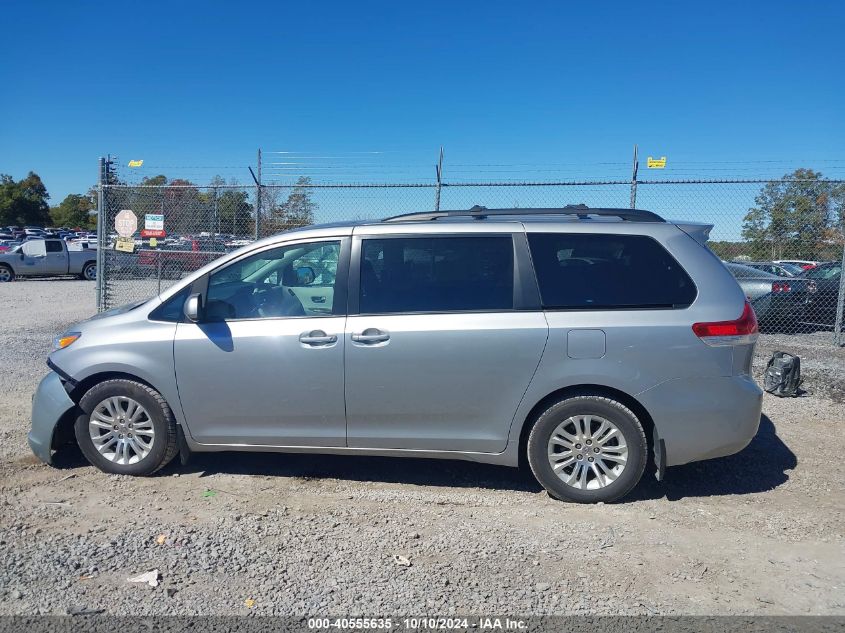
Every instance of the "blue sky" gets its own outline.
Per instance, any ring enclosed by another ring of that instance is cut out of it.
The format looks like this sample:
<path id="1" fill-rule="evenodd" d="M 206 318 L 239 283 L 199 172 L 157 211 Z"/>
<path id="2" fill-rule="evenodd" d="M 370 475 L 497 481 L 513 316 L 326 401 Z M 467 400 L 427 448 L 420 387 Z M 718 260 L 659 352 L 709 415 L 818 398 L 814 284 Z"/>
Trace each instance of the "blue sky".
<path id="1" fill-rule="evenodd" d="M 845 2 L 688 3 L 684 2 L 420 2 L 75 2 L 7 2 L 2 7 L 0 129 L 0 172 L 19 178 L 32 169 L 42 176 L 56 204 L 68 192 L 82 192 L 95 181 L 97 156 L 117 154 L 122 166 L 132 157 L 146 160 L 141 174 L 163 173 L 204 181 L 214 173 L 249 182 L 246 165 L 255 163 L 256 148 L 292 153 L 295 171 L 336 180 L 430 180 L 439 145 L 446 146 L 446 177 L 455 180 L 629 178 L 632 145 L 638 142 L 642 157 L 667 155 L 670 164 L 661 177 L 778 176 L 794 166 L 813 166 L 832 176 L 845 176 L 845 43 Z"/>

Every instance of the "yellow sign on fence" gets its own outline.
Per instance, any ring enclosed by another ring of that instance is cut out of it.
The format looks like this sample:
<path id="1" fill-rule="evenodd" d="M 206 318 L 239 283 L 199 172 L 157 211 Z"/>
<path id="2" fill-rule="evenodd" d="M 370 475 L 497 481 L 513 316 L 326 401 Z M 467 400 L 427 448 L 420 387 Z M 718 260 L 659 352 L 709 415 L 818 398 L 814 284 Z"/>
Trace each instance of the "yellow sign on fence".
<path id="1" fill-rule="evenodd" d="M 118 237 L 115 244 L 114 250 L 119 251 L 131 253 L 134 252 L 135 247 L 135 243 L 134 238 L 130 237 Z"/>
<path id="2" fill-rule="evenodd" d="M 647 159 L 647 167 L 650 169 L 664 169 L 666 165 L 666 157 L 664 156 L 658 159 L 653 158 L 649 156 Z"/>

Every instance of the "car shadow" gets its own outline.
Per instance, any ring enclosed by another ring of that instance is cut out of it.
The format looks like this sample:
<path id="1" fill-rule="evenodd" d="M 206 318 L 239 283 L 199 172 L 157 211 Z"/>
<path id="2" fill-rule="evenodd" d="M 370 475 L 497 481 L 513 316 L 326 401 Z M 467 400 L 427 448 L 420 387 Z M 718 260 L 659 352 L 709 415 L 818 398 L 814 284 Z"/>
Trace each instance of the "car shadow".
<path id="1" fill-rule="evenodd" d="M 669 500 L 677 500 L 688 497 L 702 497 L 750 494 L 769 491 L 785 483 L 790 478 L 788 473 L 798 465 L 796 456 L 777 434 L 775 427 L 767 415 L 763 414 L 757 434 L 746 448 L 734 455 L 668 468 L 663 482 L 658 482 L 650 475 L 645 476 L 640 484 L 624 501 L 665 498 Z"/>
<path id="2" fill-rule="evenodd" d="M 194 472 L 203 477 L 216 474 L 260 475 L 274 477 L 289 477 L 312 480 L 333 479 L 354 482 L 376 482 L 441 487 L 476 488 L 530 492 L 540 492 L 542 488 L 528 471 L 480 463 L 434 459 L 294 453 L 289 454 L 267 453 L 221 452 L 221 453 L 193 453 L 187 465 L 181 466 L 178 461 L 162 470 L 162 474 Z"/>
<path id="3" fill-rule="evenodd" d="M 193 453 L 186 465 L 182 465 L 178 457 L 160 472 L 160 476 L 197 473 L 202 477 L 218 474 L 256 475 L 314 480 L 331 479 L 352 482 L 376 482 L 438 487 L 472 488 L 537 493 L 543 491 L 527 467 L 518 469 L 471 462 L 446 460 L 334 455 L 230 452 Z M 640 483 L 621 503 L 658 499 L 678 500 L 683 498 L 749 494 L 768 491 L 781 485 L 789 479 L 788 472 L 797 466 L 797 457 L 778 436 L 773 423 L 766 415 L 762 415 L 758 433 L 747 448 L 735 455 L 669 468 L 663 482 L 655 481 L 652 471 L 647 470 Z M 54 455 L 54 466 L 69 469 L 87 465 L 77 446 L 65 446 Z"/>

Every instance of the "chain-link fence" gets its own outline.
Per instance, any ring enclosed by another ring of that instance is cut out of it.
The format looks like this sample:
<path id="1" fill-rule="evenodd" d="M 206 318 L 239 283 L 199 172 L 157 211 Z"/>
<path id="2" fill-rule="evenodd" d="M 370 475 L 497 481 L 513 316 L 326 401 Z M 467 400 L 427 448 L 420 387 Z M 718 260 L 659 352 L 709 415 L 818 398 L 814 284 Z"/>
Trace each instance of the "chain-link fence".
<path id="1" fill-rule="evenodd" d="M 557 207 L 582 203 L 592 207 L 628 208 L 633 200 L 638 208 L 650 210 L 670 219 L 691 220 L 713 224 L 709 246 L 724 261 L 754 306 L 763 332 L 802 335 L 829 332 L 837 344 L 845 343 L 842 322 L 845 283 L 842 276 L 845 210 L 845 181 L 794 178 L 781 180 L 653 181 L 458 183 L 360 185 L 299 183 L 290 185 L 245 186 L 198 186 L 178 181 L 160 185 L 102 185 L 99 242 L 98 307 L 102 310 L 154 295 L 187 274 L 227 252 L 265 236 L 308 224 L 379 218 L 408 212 L 441 209 L 468 209 L 475 205 L 497 208 Z"/>

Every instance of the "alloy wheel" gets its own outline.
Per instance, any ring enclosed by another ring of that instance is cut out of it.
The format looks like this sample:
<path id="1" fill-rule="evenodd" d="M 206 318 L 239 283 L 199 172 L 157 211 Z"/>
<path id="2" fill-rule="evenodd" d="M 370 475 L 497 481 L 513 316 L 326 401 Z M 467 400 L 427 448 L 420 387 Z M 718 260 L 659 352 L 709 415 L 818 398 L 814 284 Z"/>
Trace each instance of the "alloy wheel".
<path id="1" fill-rule="evenodd" d="M 114 396 L 102 400 L 93 410 L 89 419 L 89 433 L 95 449 L 105 458 L 117 464 L 126 465 L 138 463 L 150 453 L 155 440 L 155 433 L 151 417 L 143 406 L 132 398 L 121 396 Z"/>
<path id="2" fill-rule="evenodd" d="M 551 435 L 548 444 L 548 459 L 554 473 L 567 485 L 580 490 L 593 490 L 603 488 L 617 479 L 623 472 L 627 463 L 628 449 L 623 435 L 617 426 L 605 418 L 594 415 L 577 415 L 568 418 L 559 424 Z"/>

